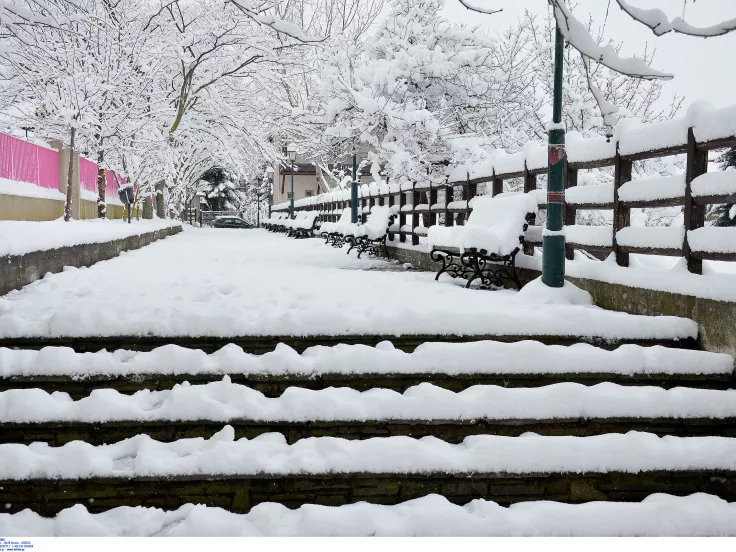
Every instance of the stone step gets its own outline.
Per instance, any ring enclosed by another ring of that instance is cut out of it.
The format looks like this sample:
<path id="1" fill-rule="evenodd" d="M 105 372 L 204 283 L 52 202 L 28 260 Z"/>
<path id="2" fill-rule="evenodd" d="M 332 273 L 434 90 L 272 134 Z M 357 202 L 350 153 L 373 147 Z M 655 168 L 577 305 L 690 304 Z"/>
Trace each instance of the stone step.
<path id="1" fill-rule="evenodd" d="M 736 388 L 736 377 L 732 374 L 669 374 L 663 373 L 617 374 L 593 372 L 589 373 L 495 374 L 453 374 L 422 373 L 404 374 L 367 373 L 345 374 L 341 373 L 272 375 L 258 374 L 229 374 L 232 382 L 250 387 L 272 398 L 281 396 L 285 390 L 291 387 L 319 390 L 335 387 L 347 387 L 360 391 L 379 388 L 388 389 L 402 393 L 411 387 L 426 382 L 445 389 L 458 392 L 477 385 L 491 385 L 510 388 L 531 388 L 569 382 L 590 386 L 606 382 L 629 386 L 651 386 L 669 389 L 680 387 L 720 390 Z M 0 377 L 0 391 L 15 389 L 42 389 L 49 392 L 59 391 L 67 393 L 74 399 L 84 398 L 95 389 L 113 389 L 121 393 L 132 393 L 143 390 L 166 390 L 185 382 L 195 385 L 221 381 L 223 374 L 184 373 L 175 375 L 165 374 L 137 374 L 81 377 L 69 376 L 22 376 Z"/>
<path id="2" fill-rule="evenodd" d="M 367 439 L 376 437 L 405 436 L 416 438 L 432 436 L 449 443 L 461 443 L 466 437 L 478 435 L 521 436 L 527 433 L 550 436 L 576 436 L 580 437 L 637 431 L 652 433 L 658 436 L 698 437 L 707 436 L 736 437 L 736 417 L 723 418 L 586 418 L 486 420 L 390 420 L 366 421 L 264 421 L 233 419 L 226 422 L 235 429 L 235 439 L 246 438 L 251 439 L 267 433 L 278 433 L 284 436 L 289 444 L 311 437 L 337 437 L 347 439 Z M 111 444 L 143 433 L 158 441 L 171 442 L 187 438 L 210 438 L 222 429 L 224 422 L 208 420 L 188 421 L 161 421 L 155 422 L 131 420 L 99 423 L 71 422 L 26 423 L 0 423 L 0 444 L 10 443 L 27 444 L 45 442 L 52 446 L 60 446 L 73 441 L 82 441 L 94 445 Z"/>
<path id="3" fill-rule="evenodd" d="M 391 341 L 397 349 L 410 352 L 423 343 L 442 342 L 461 343 L 483 341 L 510 343 L 525 341 L 535 341 L 548 345 L 560 345 L 567 346 L 586 342 L 609 351 L 625 344 L 648 346 L 658 345 L 685 349 L 697 349 L 697 339 L 687 337 L 670 339 L 666 338 L 619 339 L 607 337 L 594 337 L 543 335 L 354 335 L 270 336 L 195 337 L 185 336 L 97 336 L 75 337 L 0 337 L 0 348 L 39 349 L 50 346 L 71 348 L 78 352 L 91 352 L 122 349 L 136 351 L 148 351 L 171 344 L 212 353 L 229 344 L 235 344 L 248 353 L 261 354 L 275 350 L 278 344 L 285 344 L 299 352 L 315 346 L 335 346 L 341 344 L 374 346 L 382 342 Z"/>
<path id="4" fill-rule="evenodd" d="M 491 500 L 503 506 L 538 500 L 577 503 L 592 501 L 635 502 L 655 493 L 666 493 L 677 496 L 707 493 L 731 502 L 736 501 L 736 471 L 694 470 L 690 471 L 642 471 L 638 473 L 609 472 L 565 473 L 435 473 L 419 474 L 375 473 L 339 473 L 312 475 L 276 475 L 268 474 L 240 476 L 198 475 L 157 478 L 148 477 L 65 479 L 0 480 L 0 500 L 5 506 L 4 513 L 13 514 L 28 508 L 43 516 L 52 516 L 76 504 L 82 504 L 91 512 L 101 512 L 121 506 L 159 507 L 170 511 L 189 503 L 220 507 L 234 513 L 245 513 L 258 504 L 275 503 L 294 509 L 307 504 L 338 506 L 359 502 L 392 505 L 431 494 L 440 494 L 453 503 L 463 505 L 475 499 Z"/>

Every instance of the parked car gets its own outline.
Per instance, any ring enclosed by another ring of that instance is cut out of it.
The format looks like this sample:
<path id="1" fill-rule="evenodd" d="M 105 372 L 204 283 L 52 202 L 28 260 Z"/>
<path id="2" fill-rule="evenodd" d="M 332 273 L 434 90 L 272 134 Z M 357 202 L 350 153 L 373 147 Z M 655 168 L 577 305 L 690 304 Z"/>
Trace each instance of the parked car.
<path id="1" fill-rule="evenodd" d="M 213 222 L 212 227 L 215 228 L 253 228 L 253 225 L 249 224 L 241 218 L 233 216 L 227 217 L 219 217 Z"/>

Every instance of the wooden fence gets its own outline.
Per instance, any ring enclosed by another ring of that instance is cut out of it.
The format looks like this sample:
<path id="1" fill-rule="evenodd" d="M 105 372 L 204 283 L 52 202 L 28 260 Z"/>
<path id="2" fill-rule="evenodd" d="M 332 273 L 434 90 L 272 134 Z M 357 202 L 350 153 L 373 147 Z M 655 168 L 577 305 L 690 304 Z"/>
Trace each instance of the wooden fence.
<path id="1" fill-rule="evenodd" d="M 736 228 L 705 228 L 705 210 L 709 204 L 736 203 L 736 171 L 708 173 L 708 151 L 736 146 L 736 106 L 658 123 L 631 127 L 621 132 L 617 140 L 608 141 L 603 138 L 569 140 L 567 147 L 565 195 L 565 225 L 567 257 L 572 258 L 575 249 L 607 253 L 614 251 L 617 265 L 628 266 L 630 253 L 686 257 L 689 272 L 702 273 L 702 260 L 736 261 Z M 505 181 L 522 179 L 524 192 L 533 194 L 540 209 L 546 209 L 546 190 L 537 190 L 537 177 L 547 172 L 546 145 L 525 147 L 522 152 L 497 156 L 483 167 L 456 167 L 450 172 L 446 183 L 439 185 L 417 183 L 360 185 L 359 211 L 364 222 L 371 207 L 375 205 L 399 205 L 400 211 L 399 222 L 391 229 L 403 243 L 408 237 L 414 245 L 428 230 L 423 224 L 463 225 L 472 209 L 468 202 L 477 194 L 479 184 L 486 184 L 486 192 L 496 195 L 504 191 Z M 634 161 L 686 154 L 685 175 L 664 178 L 631 180 Z M 667 206 L 684 206 L 684 227 L 630 227 L 631 208 L 653 208 Z M 336 221 L 343 209 L 350 207 L 350 190 L 338 190 L 332 192 L 295 201 L 295 210 L 319 210 L 321 221 Z M 613 226 L 584 226 L 575 224 L 577 210 L 613 210 Z M 577 186 L 579 170 L 613 167 L 614 175 L 613 184 Z M 533 245 L 542 245 L 542 228 L 536 225 L 527 232 L 527 242 Z M 273 206 L 274 211 L 288 210 L 288 203 Z M 444 189 L 444 197 L 451 200 L 440 201 L 440 192 Z"/>

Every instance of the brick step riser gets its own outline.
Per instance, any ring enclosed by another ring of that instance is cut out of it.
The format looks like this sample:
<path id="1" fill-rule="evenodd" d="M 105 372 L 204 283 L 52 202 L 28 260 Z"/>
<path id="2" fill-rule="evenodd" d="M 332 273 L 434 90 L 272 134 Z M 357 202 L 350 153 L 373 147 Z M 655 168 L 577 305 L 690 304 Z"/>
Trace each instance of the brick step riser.
<path id="1" fill-rule="evenodd" d="M 457 375 L 435 374 L 340 374 L 276 376 L 228 374 L 233 383 L 244 385 L 262 392 L 267 397 L 279 397 L 289 386 L 315 390 L 320 390 L 332 387 L 348 387 L 360 391 L 375 389 L 389 389 L 402 393 L 411 387 L 426 382 L 442 388 L 457 392 L 476 385 L 491 385 L 513 388 L 531 388 L 567 382 L 577 383 L 588 386 L 608 382 L 629 386 L 651 386 L 669 389 L 676 387 L 722 390 L 736 388 L 736 379 L 734 375 L 648 374 L 625 375 L 602 373 L 570 374 L 465 374 Z M 15 389 L 42 389 L 48 392 L 59 391 L 69 393 L 75 400 L 88 396 L 94 389 L 112 389 L 128 394 L 143 390 L 166 390 L 186 381 L 195 386 L 223 380 L 223 374 L 180 374 L 175 376 L 151 374 L 110 377 L 95 376 L 84 379 L 55 376 L 21 377 L 0 377 L 0 391 Z"/>
<path id="2" fill-rule="evenodd" d="M 304 438 L 329 436 L 350 439 L 366 439 L 375 437 L 406 436 L 417 438 L 433 436 L 450 443 L 461 443 L 465 437 L 473 435 L 497 435 L 515 437 L 528 432 L 551 436 L 588 436 L 639 431 L 665 436 L 693 437 L 706 436 L 736 437 L 736 418 L 715 419 L 621 418 L 602 419 L 510 420 L 440 420 L 424 421 L 420 420 L 311 422 L 263 422 L 248 420 L 176 422 L 143 422 L 137 421 L 97 423 L 0 423 L 0 443 L 28 444 L 40 441 L 56 447 L 78 439 L 94 445 L 114 443 L 144 433 L 157 441 L 171 442 L 180 439 L 200 437 L 209 438 L 222 429 L 226 423 L 234 428 L 236 438 L 253 438 L 265 433 L 281 433 L 290 444 Z"/>
<path id="3" fill-rule="evenodd" d="M 629 339 L 615 340 L 574 336 L 503 336 L 487 335 L 465 336 L 443 335 L 375 335 L 348 335 L 344 336 L 312 336 L 302 337 L 286 336 L 182 337 L 128 336 L 37 338 L 10 338 L 0 339 L 0 347 L 31 349 L 39 349 L 50 346 L 69 347 L 78 352 L 95 352 L 104 349 L 109 351 L 120 349 L 139 351 L 149 351 L 165 345 L 172 344 L 187 348 L 200 349 L 208 353 L 212 353 L 231 343 L 238 345 L 246 352 L 254 354 L 262 354 L 273 351 L 278 343 L 285 343 L 300 353 L 312 346 L 334 346 L 340 344 L 359 344 L 374 346 L 383 341 L 391 341 L 397 349 L 411 352 L 419 345 L 426 342 L 469 342 L 485 340 L 504 342 L 514 342 L 532 340 L 549 345 L 562 345 L 566 346 L 578 343 L 588 343 L 604 349 L 611 350 L 623 344 L 632 344 L 646 346 L 659 345 L 676 348 L 697 349 L 697 341 L 691 338 L 675 340 L 661 339 Z"/>
<path id="4" fill-rule="evenodd" d="M 73 480 L 46 480 L 0 481 L 0 503 L 5 504 L 5 513 L 16 513 L 28 508 L 43 516 L 54 516 L 62 510 L 80 503 L 92 512 L 100 512 L 121 506 L 144 506 L 175 509 L 189 502 L 221 507 L 233 512 L 244 513 L 262 502 L 277 502 L 293 509 L 305 504 L 343 505 L 363 501 L 380 504 L 395 504 L 430 494 L 441 494 L 456 504 L 466 504 L 474 499 L 482 498 L 495 501 L 504 506 L 524 501 L 545 500 L 573 503 L 601 500 L 636 502 L 658 492 L 681 496 L 699 492 L 715 495 L 729 502 L 736 501 L 736 471 L 715 471 L 672 472 L 553 474 L 473 474 L 472 479 L 466 474 L 347 474 L 280 476 L 194 476 L 163 479 L 143 478 L 132 479 L 100 478 Z"/>

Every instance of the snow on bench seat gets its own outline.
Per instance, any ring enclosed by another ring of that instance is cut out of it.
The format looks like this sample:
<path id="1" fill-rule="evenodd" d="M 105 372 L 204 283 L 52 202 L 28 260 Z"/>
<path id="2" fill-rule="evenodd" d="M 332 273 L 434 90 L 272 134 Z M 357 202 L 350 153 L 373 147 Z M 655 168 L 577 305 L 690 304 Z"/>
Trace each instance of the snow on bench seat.
<path id="1" fill-rule="evenodd" d="M 595 184 L 597 185 L 575 186 L 565 190 L 565 198 L 567 203 L 572 204 L 608 205 L 613 203 L 614 199 L 614 191 L 613 184 Z"/>
<path id="2" fill-rule="evenodd" d="M 683 419 L 704 418 L 713 419 L 736 418 L 736 390 L 709 390 L 682 388 L 667 390 L 656 387 L 628 386 L 606 383 L 589 386 L 568 382 L 533 388 L 509 388 L 487 385 L 477 385 L 458 393 L 425 383 L 410 387 L 402 394 L 386 389 L 373 389 L 363 392 L 345 387 L 318 390 L 290 387 L 279 397 L 270 398 L 248 386 L 232 383 L 226 375 L 222 381 L 198 385 L 177 384 L 171 390 L 155 391 L 142 390 L 130 396 L 111 389 L 96 389 L 87 397 L 74 401 L 65 393 L 49 393 L 40 389 L 17 389 L 0 392 L 0 423 L 34 423 L 67 422 L 101 423 L 115 421 L 208 421 L 229 422 L 233 420 L 272 421 L 356 421 L 379 420 L 505 420 L 518 419 L 541 420 L 590 418 L 662 418 Z"/>
<path id="3" fill-rule="evenodd" d="M 513 252 L 519 245 L 519 236 L 523 234 L 523 229 L 528 213 L 537 213 L 537 204 L 534 198 L 525 193 L 508 193 L 495 196 L 476 196 L 469 202 L 473 210 L 464 226 L 447 227 L 435 226 L 430 227 L 427 234 L 429 245 L 436 248 L 448 247 L 463 250 L 471 248 L 484 249 L 490 254 L 507 255 Z"/>
<path id="4" fill-rule="evenodd" d="M 564 227 L 565 237 L 567 243 L 591 246 L 594 247 L 612 247 L 613 233 L 613 226 L 607 226 L 569 225 Z"/>
<path id="5" fill-rule="evenodd" d="M 93 515 L 81 503 L 62 511 L 55 518 L 45 518 L 29 510 L 14 514 L 0 514 L 0 534 L 8 537 L 121 536 L 131 537 L 166 536 L 176 537 L 199 536 L 221 537 L 230 536 L 278 537 L 311 536 L 355 537 L 360 536 L 421 536 L 428 537 L 451 536 L 633 536 L 736 536 L 736 505 L 712 495 L 700 493 L 682 497 L 655 493 L 638 502 L 594 502 L 571 504 L 548 501 L 522 502 L 506 508 L 492 501 L 477 499 L 465 505 L 455 505 L 443 496 L 432 494 L 395 505 L 381 505 L 364 502 L 336 507 L 311 504 L 292 509 L 277 503 L 258 504 L 247 514 L 238 514 L 219 508 L 188 504 L 172 511 L 148 507 L 119 507 Z"/>
<path id="6" fill-rule="evenodd" d="M 314 346 L 300 354 L 286 344 L 279 344 L 274 351 L 259 355 L 247 353 L 239 346 L 230 344 L 211 354 L 175 345 L 166 345 L 147 352 L 120 350 L 113 352 L 77 353 L 66 347 L 46 347 L 40 350 L 0 348 L 0 377 L 69 376 L 82 379 L 98 376 L 209 374 L 311 375 L 376 373 L 381 374 L 556 374 L 595 373 L 628 375 L 645 374 L 731 374 L 734 369 L 734 358 L 727 354 L 654 346 L 622 345 L 611 351 L 583 343 L 567 346 L 545 345 L 536 341 L 503 342 L 486 340 L 466 343 L 427 342 L 420 345 L 411 353 L 394 348 L 390 342 L 383 342 L 374 347 L 360 345 Z"/>
<path id="7" fill-rule="evenodd" d="M 616 238 L 618 245 L 626 247 L 641 248 L 666 249 L 682 250 L 685 234 L 684 226 L 673 226 L 671 227 L 629 227 L 619 230 L 616 234 Z"/>
<path id="8" fill-rule="evenodd" d="M 626 202 L 642 202 L 684 198 L 686 185 L 685 180 L 685 174 L 660 178 L 642 179 L 630 181 L 623 184 L 619 190 L 619 200 Z"/>
<path id="9" fill-rule="evenodd" d="M 736 195 L 736 170 L 728 170 L 726 171 L 706 173 L 695 178 L 691 184 L 691 189 L 693 197 Z"/>
<path id="10" fill-rule="evenodd" d="M 736 228 L 730 227 L 705 227 L 689 231 L 687 235 L 688 243 L 692 251 L 708 253 L 736 253 Z"/>
<path id="11" fill-rule="evenodd" d="M 360 225 L 354 228 L 352 234 L 356 237 L 364 237 L 370 240 L 378 240 L 386 235 L 390 222 L 391 216 L 395 215 L 397 211 L 395 207 L 381 206 L 373 206 L 365 224 Z"/>
<path id="12" fill-rule="evenodd" d="M 77 440 L 58 447 L 11 444 L 0 444 L 0 480 L 70 479 L 101 477 L 119 478 L 236 475 L 342 474 L 365 473 L 408 474 L 450 473 L 455 474 L 490 473 L 519 474 L 640 472 L 673 470 L 736 470 L 736 439 L 719 437 L 660 438 L 653 434 L 634 432 L 584 437 L 527 435 L 523 437 L 484 435 L 468 437 L 460 444 L 450 444 L 434 437 L 418 439 L 401 436 L 356 440 L 328 437 L 300 439 L 290 446 L 282 434 L 264 434 L 252 439 L 243 438 L 236 441 L 233 427 L 228 425 L 209 439 L 195 438 L 163 443 L 142 434 L 113 444 L 94 446 Z"/>
<path id="13" fill-rule="evenodd" d="M 340 228 L 341 229 L 345 227 L 351 223 L 351 217 L 352 217 L 350 208 L 345 208 L 340 214 L 339 220 L 336 222 L 326 222 L 322 224 L 321 229 L 321 233 L 333 233 L 340 232 Z M 337 211 L 334 212 L 337 214 Z"/>

